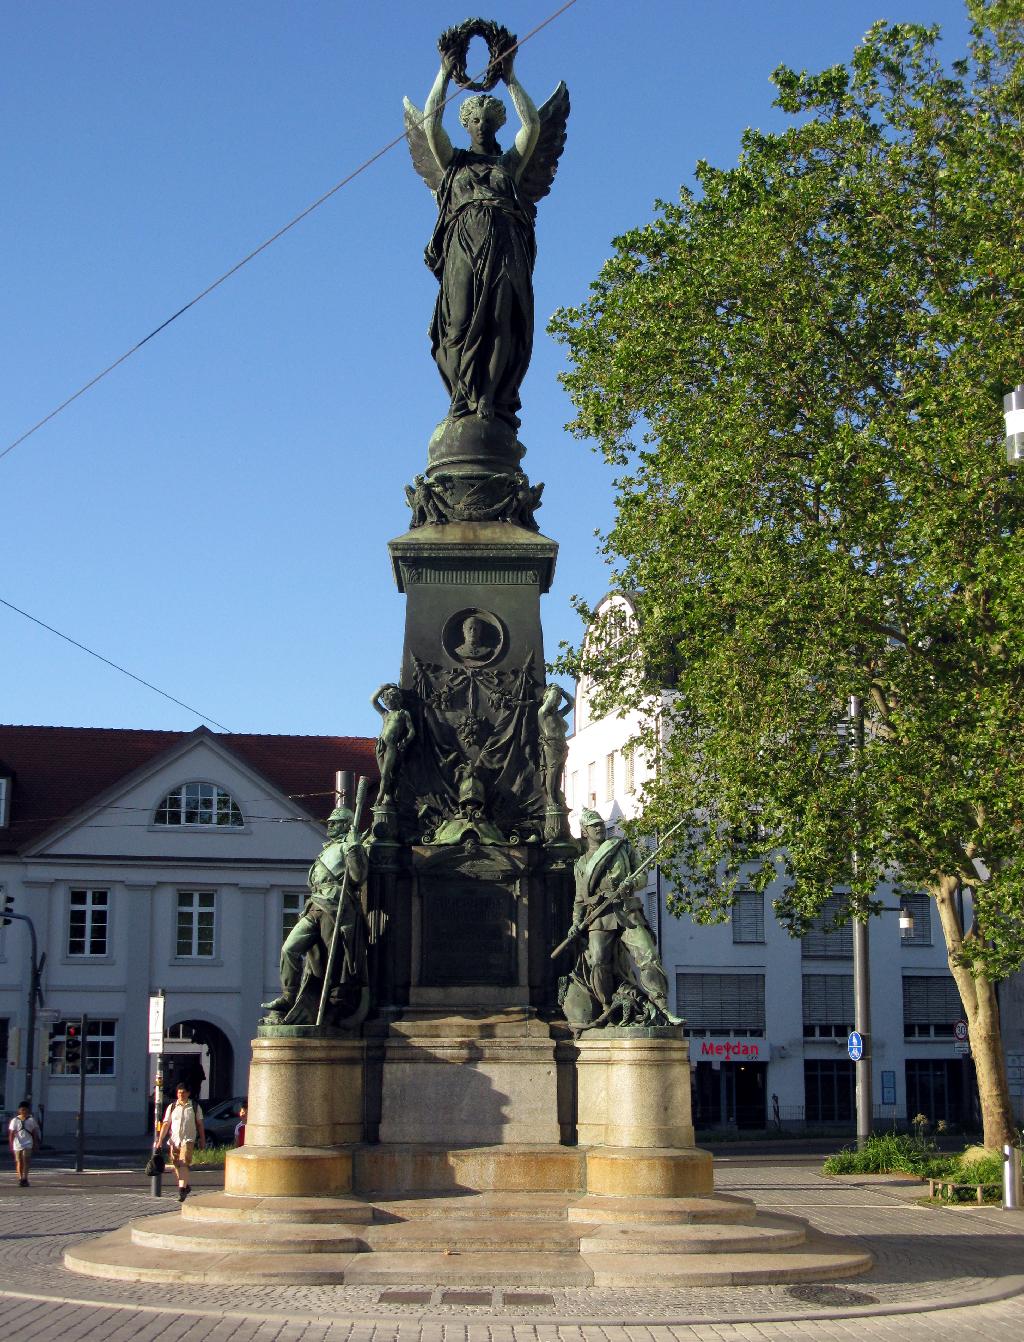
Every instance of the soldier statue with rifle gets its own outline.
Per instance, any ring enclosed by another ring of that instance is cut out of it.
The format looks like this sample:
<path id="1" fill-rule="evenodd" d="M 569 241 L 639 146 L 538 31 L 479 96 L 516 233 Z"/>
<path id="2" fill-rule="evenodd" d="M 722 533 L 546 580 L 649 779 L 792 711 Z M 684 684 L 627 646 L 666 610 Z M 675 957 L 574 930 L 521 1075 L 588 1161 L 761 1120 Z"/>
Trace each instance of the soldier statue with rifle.
<path id="1" fill-rule="evenodd" d="M 368 874 L 368 856 L 357 823 L 365 793 L 365 780 L 360 781 L 355 813 L 346 806 L 336 807 L 327 820 L 327 840 L 308 872 L 309 896 L 301 915 L 283 943 L 280 960 L 281 994 L 263 1007 L 266 1013 L 260 1024 L 351 1027 L 363 1020 L 368 1006 L 366 963 L 367 927 L 360 895 Z"/>
<path id="2" fill-rule="evenodd" d="M 601 815 L 585 807 L 581 815 L 582 851 L 574 867 L 576 886 L 572 928 L 553 956 L 578 939 L 587 938 L 565 985 L 562 1006 L 573 1029 L 595 1028 L 606 1024 L 673 1025 L 682 1023 L 668 1010 L 667 979 L 658 954 L 657 943 L 635 889 L 654 856 L 641 865 L 630 843 L 623 837 L 609 838 Z"/>

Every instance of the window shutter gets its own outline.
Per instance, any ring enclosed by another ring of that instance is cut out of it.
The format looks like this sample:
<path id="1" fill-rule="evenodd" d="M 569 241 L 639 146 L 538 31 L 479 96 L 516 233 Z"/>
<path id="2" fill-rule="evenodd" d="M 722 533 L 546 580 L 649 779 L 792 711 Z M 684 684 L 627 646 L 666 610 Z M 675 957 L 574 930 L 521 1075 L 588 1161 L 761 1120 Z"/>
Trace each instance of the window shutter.
<path id="1" fill-rule="evenodd" d="M 844 974 L 805 974 L 803 978 L 803 1021 L 805 1025 L 851 1025 L 854 1019 L 853 976 Z"/>
<path id="2" fill-rule="evenodd" d="M 753 1030 L 764 1032 L 764 974 L 677 974 L 677 1002 L 688 1027 L 693 1030 Z"/>
<path id="3" fill-rule="evenodd" d="M 949 975 L 923 976 L 905 975 L 903 979 L 904 1025 L 952 1025 L 963 1016 L 962 1003 L 954 980 Z"/>
<path id="4" fill-rule="evenodd" d="M 813 922 L 811 928 L 802 938 L 802 956 L 809 958 L 853 958 L 852 924 L 848 921 L 842 928 L 835 925 L 836 921 L 847 909 L 849 897 L 844 894 L 834 894 L 826 901 L 821 913 Z"/>

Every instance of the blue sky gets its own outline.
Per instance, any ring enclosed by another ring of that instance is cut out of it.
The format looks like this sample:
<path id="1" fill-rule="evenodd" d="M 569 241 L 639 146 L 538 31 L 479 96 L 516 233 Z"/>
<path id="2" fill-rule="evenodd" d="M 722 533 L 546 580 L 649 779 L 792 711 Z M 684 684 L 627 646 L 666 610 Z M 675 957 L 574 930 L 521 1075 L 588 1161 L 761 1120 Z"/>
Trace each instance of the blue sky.
<path id="1" fill-rule="evenodd" d="M 427 441 L 446 404 L 425 337 L 436 286 L 421 258 L 432 224 L 432 202 L 401 144 L 0 464 L 0 595 L 237 731 L 370 734 L 377 728 L 369 694 L 399 671 L 404 608 L 392 580 L 386 543 L 408 525 L 402 487 L 425 463 Z M 437 33 L 466 15 L 435 0 L 395 0 L 385 7 L 347 0 L 32 1 L 5 8 L 0 106 L 4 201 L 0 229 L 5 282 L 0 342 L 0 449 L 400 131 L 402 94 L 421 106 L 436 70 Z M 580 633 L 570 596 L 598 597 L 608 584 L 593 532 L 612 521 L 612 471 L 563 429 L 571 408 L 556 379 L 564 356 L 542 330 L 552 310 L 582 300 L 617 234 L 651 217 L 655 198 L 674 198 L 699 158 L 732 165 L 744 127 L 781 128 L 768 76 L 779 62 L 814 70 L 845 59 L 875 18 L 941 23 L 947 59 L 963 51 L 967 28 L 961 0 L 581 0 L 524 46 L 516 70 L 538 103 L 564 78 L 574 104 L 555 190 L 539 206 L 536 349 L 523 394 L 527 472 L 547 485 L 537 522 L 561 545 L 554 589 L 542 602 L 548 655 Z M 199 720 L 0 607 L 0 721 L 59 725 L 192 728 Z M 558 1 L 509 0 L 490 15 L 522 35 L 558 7 Z"/>

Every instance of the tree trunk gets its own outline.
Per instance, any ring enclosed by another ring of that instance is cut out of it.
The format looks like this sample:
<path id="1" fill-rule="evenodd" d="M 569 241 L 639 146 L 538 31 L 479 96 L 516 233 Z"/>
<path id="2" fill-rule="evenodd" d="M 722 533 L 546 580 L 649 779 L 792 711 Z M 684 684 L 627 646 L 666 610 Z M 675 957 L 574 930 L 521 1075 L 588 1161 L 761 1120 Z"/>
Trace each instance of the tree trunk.
<path id="1" fill-rule="evenodd" d="M 940 915 L 947 949 L 949 967 L 959 991 L 968 1024 L 969 1040 L 975 1067 L 981 1107 L 984 1146 L 997 1150 L 1017 1139 L 1010 1098 L 995 983 L 983 974 L 977 974 L 960 962 L 959 953 L 964 937 L 956 899 L 957 878 L 944 876 L 931 891 Z"/>

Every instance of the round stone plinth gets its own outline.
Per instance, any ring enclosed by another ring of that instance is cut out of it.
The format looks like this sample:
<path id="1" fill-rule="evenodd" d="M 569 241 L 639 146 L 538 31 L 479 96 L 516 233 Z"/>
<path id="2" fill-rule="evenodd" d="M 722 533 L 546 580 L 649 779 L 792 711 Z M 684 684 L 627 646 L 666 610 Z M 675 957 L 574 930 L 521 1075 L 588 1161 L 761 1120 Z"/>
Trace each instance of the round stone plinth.
<path id="1" fill-rule="evenodd" d="M 225 1164 L 225 1190 L 228 1194 L 258 1197 L 294 1197 L 327 1196 L 350 1193 L 353 1186 L 353 1159 L 351 1148 L 245 1147 L 228 1153 Z"/>
<path id="2" fill-rule="evenodd" d="M 664 1197 L 673 1198 L 709 1195 L 713 1192 L 713 1158 L 711 1153 L 697 1148 L 633 1148 L 595 1147 L 586 1152 L 586 1193 L 618 1197 Z"/>

